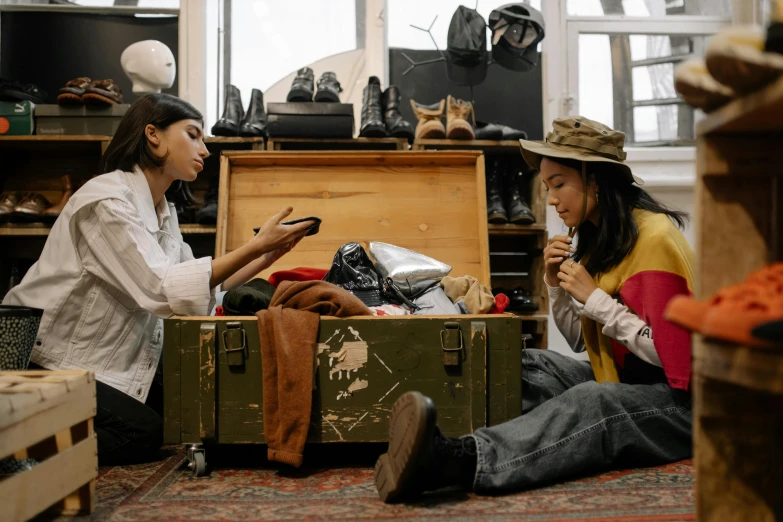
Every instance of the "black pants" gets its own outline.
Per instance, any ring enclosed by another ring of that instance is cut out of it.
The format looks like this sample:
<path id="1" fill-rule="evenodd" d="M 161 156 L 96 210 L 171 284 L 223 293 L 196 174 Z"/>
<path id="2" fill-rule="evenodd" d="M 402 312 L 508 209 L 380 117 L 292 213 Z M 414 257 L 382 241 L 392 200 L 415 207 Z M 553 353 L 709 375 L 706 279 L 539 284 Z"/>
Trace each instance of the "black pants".
<path id="1" fill-rule="evenodd" d="M 94 421 L 94 428 L 97 435 L 99 465 L 118 465 L 131 464 L 155 460 L 162 445 L 163 433 L 162 413 L 163 409 L 163 389 L 161 383 L 153 381 L 146 403 L 142 403 L 128 395 L 106 384 L 96 381 L 96 389 L 97 409 Z M 42 369 L 31 362 L 30 369 Z"/>

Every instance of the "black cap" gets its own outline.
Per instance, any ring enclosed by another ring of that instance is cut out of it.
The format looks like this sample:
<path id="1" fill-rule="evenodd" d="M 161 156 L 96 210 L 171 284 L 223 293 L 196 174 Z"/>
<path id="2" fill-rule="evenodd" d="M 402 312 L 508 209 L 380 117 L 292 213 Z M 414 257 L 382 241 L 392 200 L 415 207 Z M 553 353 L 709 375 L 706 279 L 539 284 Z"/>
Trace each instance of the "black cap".
<path id="1" fill-rule="evenodd" d="M 507 4 L 497 8 L 491 12 L 489 19 L 489 27 L 492 32 L 492 54 L 493 60 L 505 68 L 516 71 L 524 72 L 532 70 L 537 64 L 538 59 L 537 44 L 543 40 L 545 33 L 545 26 L 543 15 L 537 10 L 525 4 Z"/>
<path id="2" fill-rule="evenodd" d="M 449 27 L 447 43 L 447 73 L 450 80 L 461 85 L 477 85 L 484 81 L 487 75 L 488 59 L 486 36 L 486 23 L 482 16 L 475 10 L 459 5 L 452 18 Z"/>

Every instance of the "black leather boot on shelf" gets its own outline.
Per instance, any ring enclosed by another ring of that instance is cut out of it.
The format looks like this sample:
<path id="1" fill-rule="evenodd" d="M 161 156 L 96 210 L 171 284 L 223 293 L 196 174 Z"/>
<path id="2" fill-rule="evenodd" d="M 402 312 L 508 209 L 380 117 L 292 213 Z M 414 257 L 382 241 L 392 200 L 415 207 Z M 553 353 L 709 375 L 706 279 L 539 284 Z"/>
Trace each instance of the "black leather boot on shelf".
<path id="1" fill-rule="evenodd" d="M 212 224 L 216 224 L 217 220 L 218 200 L 218 188 L 219 176 L 213 176 L 210 180 L 210 186 L 204 197 L 204 202 L 203 204 L 196 213 L 196 221 L 200 224 L 205 225 Z"/>
<path id="2" fill-rule="evenodd" d="M 308 67 L 304 67 L 298 71 L 294 79 L 290 90 L 287 96 L 287 102 L 309 102 L 313 100 L 314 92 L 314 74 L 312 69 Z"/>
<path id="3" fill-rule="evenodd" d="M 339 95 L 342 91 L 339 81 L 338 81 L 334 72 L 324 72 L 317 82 L 317 90 L 314 99 L 317 102 L 326 102 L 339 103 L 340 101 Z"/>
<path id="4" fill-rule="evenodd" d="M 361 118 L 360 137 L 370 137 L 377 138 L 388 137 L 387 129 L 382 116 L 382 94 L 380 85 L 380 81 L 376 76 L 371 76 L 363 92 L 362 114 Z"/>
<path id="5" fill-rule="evenodd" d="M 193 223 L 193 208 L 196 204 L 196 200 L 191 191 L 189 184 L 180 180 L 176 180 L 169 188 L 166 192 L 166 200 L 174 204 L 177 214 L 179 224 Z"/>
<path id="6" fill-rule="evenodd" d="M 487 218 L 489 223 L 494 224 L 507 224 L 509 221 L 503 202 L 502 192 L 503 186 L 503 174 L 505 166 L 503 162 L 496 157 L 487 160 Z"/>
<path id="7" fill-rule="evenodd" d="M 507 187 L 508 200 L 507 213 L 509 221 L 513 224 L 520 225 L 529 225 L 535 223 L 535 219 L 527 202 L 520 189 L 520 185 L 525 178 L 523 174 L 516 168 L 512 166 L 507 171 Z"/>
<path id="8" fill-rule="evenodd" d="M 239 135 L 245 137 L 263 137 L 267 135 L 267 119 L 264 107 L 264 102 L 263 93 L 257 89 L 253 89 L 251 95 L 249 106 L 244 118 L 239 129 Z"/>
<path id="9" fill-rule="evenodd" d="M 213 126 L 211 131 L 214 136 L 237 136 L 240 124 L 244 117 L 244 111 L 240 92 L 238 88 L 230 84 L 226 86 L 224 111 L 220 120 Z"/>
<path id="10" fill-rule="evenodd" d="M 392 137 L 401 138 L 405 138 L 409 141 L 412 141 L 414 137 L 414 130 L 412 125 L 407 121 L 403 119 L 400 110 L 400 106 L 401 94 L 399 88 L 395 86 L 390 86 L 383 92 L 382 105 L 383 103 L 384 118 L 387 131 Z"/>

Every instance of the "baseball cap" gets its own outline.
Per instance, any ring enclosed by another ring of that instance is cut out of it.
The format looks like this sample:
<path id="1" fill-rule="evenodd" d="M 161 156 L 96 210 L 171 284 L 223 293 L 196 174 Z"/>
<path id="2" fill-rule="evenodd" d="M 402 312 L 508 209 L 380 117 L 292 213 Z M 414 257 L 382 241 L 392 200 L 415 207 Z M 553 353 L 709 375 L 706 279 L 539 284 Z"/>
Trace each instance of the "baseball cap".
<path id="1" fill-rule="evenodd" d="M 517 3 L 504 5 L 492 11 L 489 18 L 489 27 L 492 32 L 492 54 L 493 60 L 505 68 L 516 71 L 524 72 L 532 70 L 537 64 L 538 60 L 537 44 L 545 37 L 545 24 L 542 13 L 526 4 Z"/>
<path id="2" fill-rule="evenodd" d="M 463 6 L 459 6 L 452 17 L 448 31 L 447 44 L 447 73 L 450 80 L 461 85 L 476 85 L 482 82 L 486 78 L 488 65 L 488 57 L 486 37 L 486 23 L 483 17 L 475 10 Z"/>

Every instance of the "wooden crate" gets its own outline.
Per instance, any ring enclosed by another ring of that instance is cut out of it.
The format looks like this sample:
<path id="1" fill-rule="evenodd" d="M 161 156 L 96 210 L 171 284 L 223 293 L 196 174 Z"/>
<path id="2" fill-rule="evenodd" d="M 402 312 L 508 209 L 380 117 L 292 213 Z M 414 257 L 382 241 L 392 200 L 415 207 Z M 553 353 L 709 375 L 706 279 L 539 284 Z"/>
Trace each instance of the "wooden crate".
<path id="1" fill-rule="evenodd" d="M 70 515 L 93 512 L 95 504 L 95 479 L 97 475 L 97 440 L 93 430 L 93 421 L 96 411 L 96 394 L 94 373 L 85 371 L 21 371 L 17 372 L 0 372 L 0 459 L 13 456 L 18 459 L 31 458 L 40 462 L 32 468 L 0 480 L 0 498 L 5 500 L 2 511 L 4 521 L 24 521 L 49 508 L 59 514 Z"/>
<path id="2" fill-rule="evenodd" d="M 783 434 L 783 345 L 765 349 L 744 346 L 695 336 L 693 345 L 694 455 L 696 470 L 696 507 L 698 520 L 713 522 L 731 520 L 764 521 L 783 520 L 783 452 L 780 445 Z M 722 287 L 743 281 L 749 273 L 783 258 L 783 184 L 781 180 L 783 161 L 777 153 L 783 134 L 783 82 L 783 77 L 762 89 L 732 102 L 708 116 L 697 127 L 696 241 L 697 263 L 696 298 L 707 299 Z"/>

